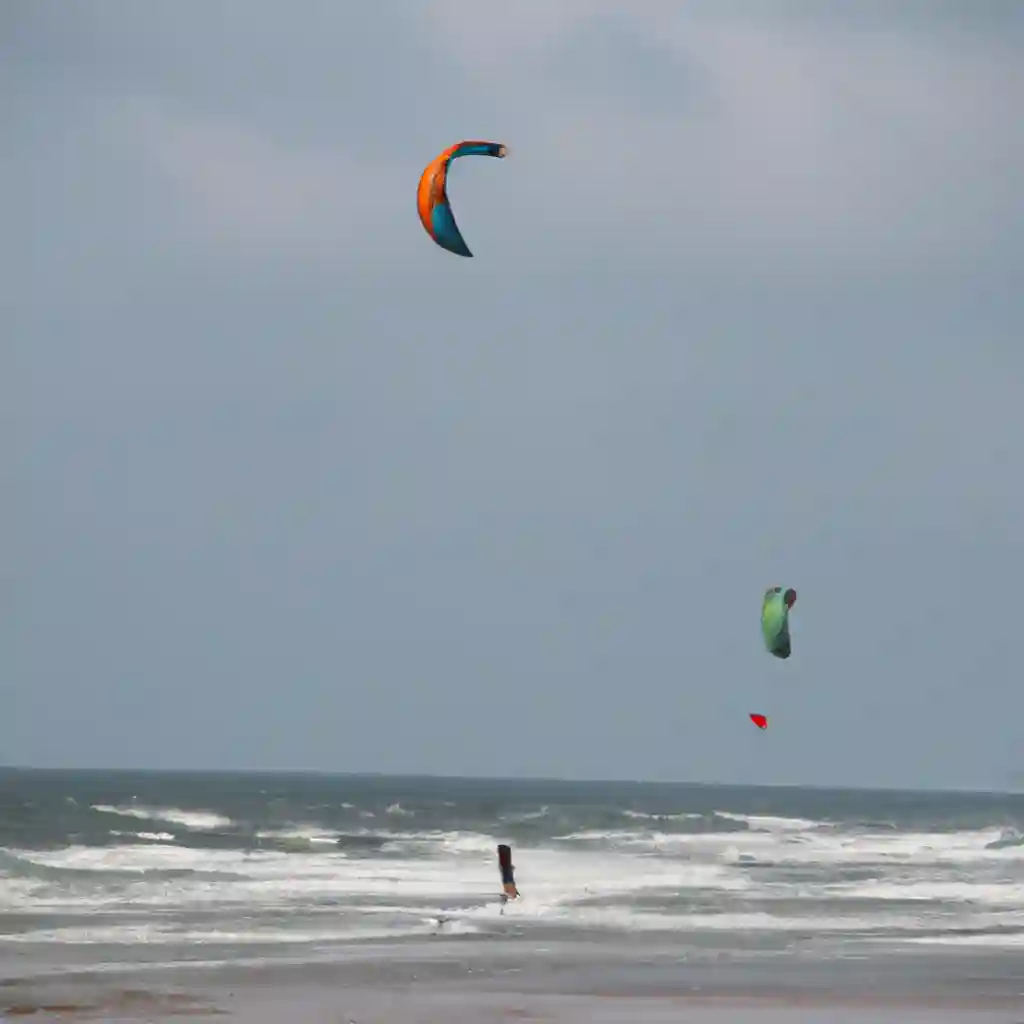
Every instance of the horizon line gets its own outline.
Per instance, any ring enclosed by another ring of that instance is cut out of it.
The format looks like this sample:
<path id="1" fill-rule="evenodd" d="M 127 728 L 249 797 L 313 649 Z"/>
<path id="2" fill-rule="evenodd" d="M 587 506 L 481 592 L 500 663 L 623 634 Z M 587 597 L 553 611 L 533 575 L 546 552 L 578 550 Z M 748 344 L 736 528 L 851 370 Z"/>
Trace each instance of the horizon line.
<path id="1" fill-rule="evenodd" d="M 1024 790 L 965 788 L 802 783 L 792 782 L 724 782 L 720 781 L 619 778 L 576 778 L 540 775 L 503 776 L 369 771 L 350 771 L 304 768 L 227 768 L 191 767 L 169 768 L 141 767 L 47 767 L 28 765 L 0 764 L 0 772 L 67 774 L 83 773 L 104 774 L 133 774 L 198 775 L 311 776 L 329 778 L 379 778 L 451 781 L 566 783 L 578 785 L 625 785 L 670 787 L 675 786 L 763 789 L 797 789 L 838 792 L 923 793 L 942 795 L 979 795 L 1024 796 Z"/>

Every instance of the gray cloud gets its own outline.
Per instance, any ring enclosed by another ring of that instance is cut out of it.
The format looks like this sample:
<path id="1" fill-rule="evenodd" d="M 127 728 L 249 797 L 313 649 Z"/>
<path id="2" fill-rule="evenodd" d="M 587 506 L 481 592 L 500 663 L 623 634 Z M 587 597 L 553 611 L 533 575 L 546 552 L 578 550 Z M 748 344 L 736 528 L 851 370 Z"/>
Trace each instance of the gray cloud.
<path id="1" fill-rule="evenodd" d="M 998 786 L 1016 765 L 1013 603 L 1020 550 L 1021 324 L 1022 37 L 1008 5 L 852 6 L 826 18 L 820 8 L 690 5 L 664 14 L 610 2 L 504 9 L 450 0 L 405 21 L 328 4 L 19 4 L 5 75 L 12 175 L 3 200 L 13 356 L 8 397 L 14 610 L 4 627 L 13 712 L 0 732 L 4 760 L 40 763 L 148 763 Z M 430 245 L 414 215 L 413 190 L 423 164 L 449 142 L 476 135 L 508 142 L 510 159 L 457 163 L 450 192 L 476 260 L 462 262 Z M 762 587 L 777 581 L 798 587 L 795 659 L 777 666 L 759 651 L 756 618 Z M 769 712 L 777 727 L 751 737 L 746 711 Z"/>

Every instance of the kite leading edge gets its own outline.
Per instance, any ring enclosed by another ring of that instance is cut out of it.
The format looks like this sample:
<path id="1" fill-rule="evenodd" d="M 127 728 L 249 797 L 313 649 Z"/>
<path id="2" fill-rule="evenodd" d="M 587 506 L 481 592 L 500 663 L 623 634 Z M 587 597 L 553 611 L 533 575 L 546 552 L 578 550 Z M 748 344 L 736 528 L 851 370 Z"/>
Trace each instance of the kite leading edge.
<path id="1" fill-rule="evenodd" d="M 503 159 L 508 153 L 506 145 L 484 141 L 462 141 L 445 150 L 427 165 L 420 178 L 417 195 L 417 210 L 424 229 L 437 245 L 457 255 L 468 257 L 472 255 L 457 225 L 447 194 L 447 181 L 449 166 L 453 160 L 466 156 L 486 156 Z"/>

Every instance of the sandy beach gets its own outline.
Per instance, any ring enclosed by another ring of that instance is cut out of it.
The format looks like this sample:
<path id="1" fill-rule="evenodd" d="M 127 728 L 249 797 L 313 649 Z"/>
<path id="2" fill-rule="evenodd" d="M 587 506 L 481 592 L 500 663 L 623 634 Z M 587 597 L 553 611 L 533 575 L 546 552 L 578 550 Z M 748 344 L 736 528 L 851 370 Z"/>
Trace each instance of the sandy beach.
<path id="1" fill-rule="evenodd" d="M 781 1024 L 912 1024 L 918 1022 L 1014 1024 L 1021 1020 L 1019 1000 L 894 999 L 763 996 L 664 996 L 548 994 L 500 991 L 484 992 L 456 988 L 441 992 L 426 987 L 401 990 L 284 985 L 268 989 L 258 984 L 231 987 L 197 985 L 190 988 L 137 988 L 93 982 L 10 985 L 3 998 L 5 1019 L 108 1021 L 129 1020 L 200 1022 L 223 1018 L 255 1024 L 312 1024 L 331 1021 L 352 1024 L 478 1024 L 508 1021 L 562 1022 L 569 1024 L 657 1024 L 663 1022 Z"/>
<path id="2" fill-rule="evenodd" d="M 338 1022 L 342 1024 L 453 1024 L 512 1021 L 620 1024 L 757 1022 L 761 1024 L 912 1024 L 918 1022 L 1017 1024 L 1024 1018 L 1024 969 L 1013 957 L 921 957 L 905 963 L 893 958 L 836 964 L 830 974 L 793 958 L 782 958 L 770 968 L 740 958 L 691 964 L 639 960 L 627 951 L 573 948 L 545 957 L 523 948 L 518 955 L 474 956 L 467 946 L 467 956 L 431 955 L 429 947 L 368 949 L 343 962 L 130 970 L 116 966 L 70 973 L 47 969 L 33 976 L 5 976 L 0 991 L 4 1019 L 108 1021 L 141 1020 L 207 1021 L 218 1017 L 255 1024 Z"/>

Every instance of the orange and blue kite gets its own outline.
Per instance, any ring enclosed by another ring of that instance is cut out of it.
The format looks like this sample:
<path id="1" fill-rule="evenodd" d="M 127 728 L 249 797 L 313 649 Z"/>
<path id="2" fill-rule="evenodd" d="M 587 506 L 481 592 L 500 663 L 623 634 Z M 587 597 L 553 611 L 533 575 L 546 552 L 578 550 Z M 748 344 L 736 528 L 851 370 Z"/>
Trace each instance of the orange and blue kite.
<path id="1" fill-rule="evenodd" d="M 472 257 L 472 253 L 464 240 L 455 220 L 447 194 L 447 180 L 449 167 L 452 161 L 460 157 L 476 155 L 503 158 L 507 155 L 507 147 L 498 143 L 482 141 L 463 141 L 446 149 L 425 168 L 419 182 L 417 197 L 417 209 L 423 227 L 436 244 L 450 252 L 465 257 Z"/>

